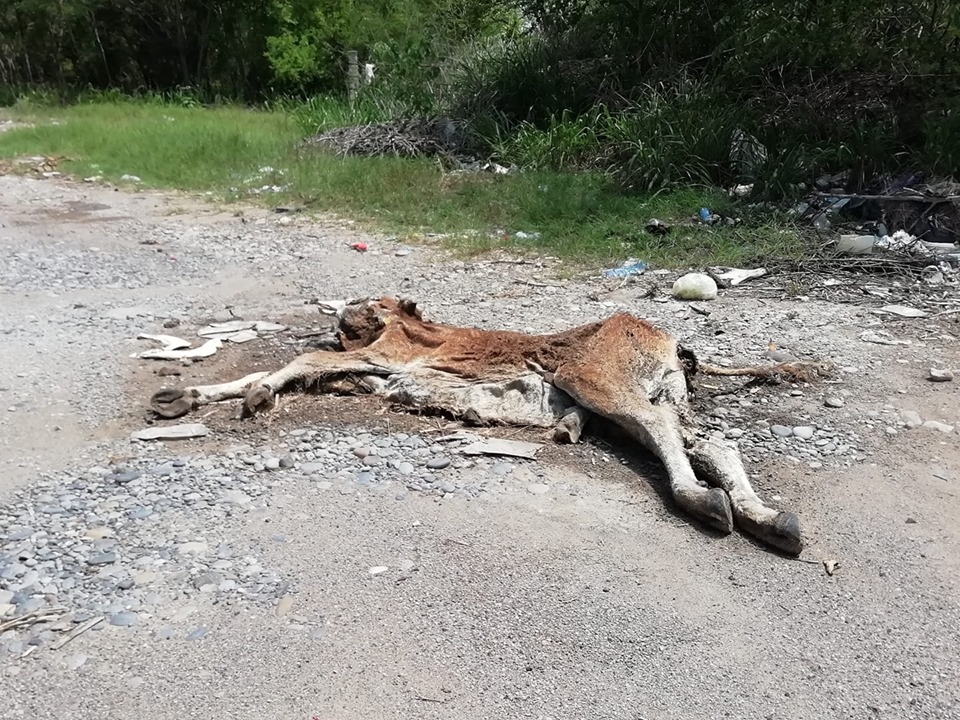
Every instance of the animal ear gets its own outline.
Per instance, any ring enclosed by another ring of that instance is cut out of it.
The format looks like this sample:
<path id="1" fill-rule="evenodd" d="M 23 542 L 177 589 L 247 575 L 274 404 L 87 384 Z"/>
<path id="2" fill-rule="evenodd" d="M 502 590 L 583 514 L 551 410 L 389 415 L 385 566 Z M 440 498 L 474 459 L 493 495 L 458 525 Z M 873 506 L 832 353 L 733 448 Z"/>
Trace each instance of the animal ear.
<path id="1" fill-rule="evenodd" d="M 401 311 L 418 319 L 422 319 L 421 311 L 417 308 L 417 304 L 414 300 L 403 298 L 405 299 L 400 299 L 399 304 Z"/>
<path id="2" fill-rule="evenodd" d="M 682 345 L 678 345 L 677 350 L 677 355 L 684 370 L 687 375 L 693 375 L 697 372 L 699 363 L 695 354 L 690 350 Z"/>

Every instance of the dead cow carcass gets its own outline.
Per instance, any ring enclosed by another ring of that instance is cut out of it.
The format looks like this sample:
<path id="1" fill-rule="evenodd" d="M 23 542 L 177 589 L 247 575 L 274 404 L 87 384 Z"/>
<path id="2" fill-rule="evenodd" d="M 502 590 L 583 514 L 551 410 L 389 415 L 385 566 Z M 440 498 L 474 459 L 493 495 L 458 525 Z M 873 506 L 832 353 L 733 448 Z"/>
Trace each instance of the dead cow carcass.
<path id="1" fill-rule="evenodd" d="M 425 321 L 414 301 L 386 298 L 324 304 L 320 307 L 339 319 L 327 349 L 303 354 L 277 372 L 260 372 L 223 384 L 159 390 L 151 399 L 151 406 L 161 417 L 176 418 L 204 404 L 242 397 L 244 416 L 273 408 L 278 393 L 292 386 L 321 392 L 371 393 L 412 408 L 440 411 L 472 421 L 555 428 L 555 438 L 575 443 L 591 413 L 615 424 L 660 458 L 669 475 L 672 495 L 682 508 L 721 532 L 730 533 L 734 525 L 784 552 L 796 554 L 803 548 L 798 516 L 766 507 L 753 490 L 736 449 L 698 437 L 688 395 L 690 378 L 697 372 L 728 375 L 802 377 L 818 366 L 796 363 L 733 369 L 704 365 L 667 333 L 626 312 L 557 334 L 537 335 L 459 327 Z M 711 487 L 699 485 L 697 475 Z"/>

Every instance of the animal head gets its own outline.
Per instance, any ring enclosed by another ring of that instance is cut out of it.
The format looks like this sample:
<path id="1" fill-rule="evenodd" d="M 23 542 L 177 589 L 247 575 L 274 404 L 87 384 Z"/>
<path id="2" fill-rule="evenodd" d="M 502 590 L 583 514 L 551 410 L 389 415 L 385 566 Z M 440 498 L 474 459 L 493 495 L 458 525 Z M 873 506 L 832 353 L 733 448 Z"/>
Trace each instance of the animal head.
<path id="1" fill-rule="evenodd" d="M 378 299 L 368 298 L 360 298 L 347 301 L 328 301 L 318 303 L 321 313 L 336 316 L 338 320 L 340 341 L 344 349 L 354 349 L 367 346 L 377 340 L 388 325 L 398 320 L 407 320 L 422 321 L 422 314 L 415 301 L 404 298 L 382 297 Z"/>

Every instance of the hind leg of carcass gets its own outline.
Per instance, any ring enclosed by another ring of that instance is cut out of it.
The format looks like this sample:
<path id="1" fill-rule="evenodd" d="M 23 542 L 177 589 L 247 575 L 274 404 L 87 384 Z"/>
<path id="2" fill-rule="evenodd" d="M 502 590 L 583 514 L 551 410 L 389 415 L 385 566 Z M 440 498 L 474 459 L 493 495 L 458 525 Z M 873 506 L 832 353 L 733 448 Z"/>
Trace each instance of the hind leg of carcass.
<path id="1" fill-rule="evenodd" d="M 803 547 L 799 519 L 794 513 L 777 511 L 766 506 L 757 495 L 750 483 L 738 452 L 733 449 L 711 441 L 697 441 L 687 452 L 693 466 L 700 476 L 710 484 L 723 489 L 729 495 L 736 524 L 744 530 L 764 542 L 789 554 L 799 554 Z"/>
<path id="2" fill-rule="evenodd" d="M 669 404 L 654 405 L 640 391 L 627 393 L 622 385 L 617 385 L 612 378 L 617 376 L 597 373 L 588 365 L 562 365 L 554 375 L 554 383 L 574 398 L 577 404 L 598 415 L 616 423 L 660 459 L 669 475 L 672 496 L 683 509 L 720 532 L 731 533 L 733 526 L 730 501 L 726 492 L 719 488 L 705 488 L 699 484 L 686 452 L 677 410 Z"/>

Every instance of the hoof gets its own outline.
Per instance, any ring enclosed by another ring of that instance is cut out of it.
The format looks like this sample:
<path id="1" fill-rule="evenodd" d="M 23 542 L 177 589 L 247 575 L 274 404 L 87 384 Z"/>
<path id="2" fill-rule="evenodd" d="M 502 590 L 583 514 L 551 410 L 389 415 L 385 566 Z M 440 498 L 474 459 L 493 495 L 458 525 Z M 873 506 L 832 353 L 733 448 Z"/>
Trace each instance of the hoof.
<path id="1" fill-rule="evenodd" d="M 554 428 L 553 437 L 554 442 L 561 444 L 576 444 L 579 440 L 579 432 L 572 428 L 563 424 L 559 424 Z"/>
<path id="2" fill-rule="evenodd" d="M 580 424 L 574 421 L 561 420 L 554 428 L 553 438 L 555 442 L 565 444 L 575 444 L 579 442 L 582 432 L 582 428 Z"/>
<path id="3" fill-rule="evenodd" d="M 261 385 L 257 385 L 250 389 L 244 400 L 242 416 L 247 417 L 270 410 L 275 406 L 275 397 L 273 391 L 268 387 Z"/>
<path id="4" fill-rule="evenodd" d="M 590 419 L 589 413 L 577 405 L 568 409 L 555 426 L 553 436 L 554 441 L 559 443 L 574 444 L 579 442 L 585 430 Z"/>
<path id="5" fill-rule="evenodd" d="M 463 415 L 461 419 L 464 424 L 471 426 L 481 426 L 484 424 L 478 412 L 474 408 L 469 408 Z"/>
<path id="6" fill-rule="evenodd" d="M 726 492 L 719 488 L 712 488 L 705 494 L 701 516 L 712 528 L 729 535 L 733 529 L 733 518 L 730 500 Z"/>
<path id="7" fill-rule="evenodd" d="M 755 521 L 743 516 L 738 516 L 738 523 L 742 529 L 766 544 L 784 553 L 795 556 L 800 554 L 803 549 L 800 521 L 796 514 L 789 512 L 780 512 L 775 516 L 762 522 Z"/>
<path id="8" fill-rule="evenodd" d="M 688 512 L 712 528 L 724 534 L 730 534 L 733 529 L 733 518 L 730 500 L 726 492 L 719 488 L 714 488 L 707 490 L 698 487 L 695 492 L 687 490 L 676 496 L 678 503 Z"/>
<path id="9" fill-rule="evenodd" d="M 786 553 L 793 555 L 799 555 L 803 549 L 803 544 L 799 517 L 795 514 L 790 512 L 780 512 L 774 521 L 765 539 L 768 543 Z"/>
<path id="10" fill-rule="evenodd" d="M 171 419 L 182 417 L 191 411 L 194 407 L 193 398 L 183 391 L 178 389 L 165 389 L 157 392 L 151 397 L 150 404 L 151 409 L 158 415 L 164 418 Z"/>

